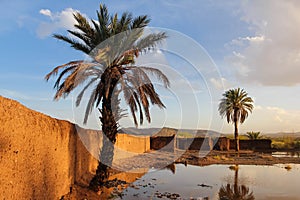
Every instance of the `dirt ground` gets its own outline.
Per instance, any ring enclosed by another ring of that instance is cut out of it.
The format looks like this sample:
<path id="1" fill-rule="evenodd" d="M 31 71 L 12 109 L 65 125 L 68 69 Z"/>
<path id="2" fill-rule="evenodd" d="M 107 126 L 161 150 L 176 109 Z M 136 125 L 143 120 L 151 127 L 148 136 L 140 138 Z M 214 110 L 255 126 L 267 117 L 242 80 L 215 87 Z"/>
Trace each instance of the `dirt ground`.
<path id="1" fill-rule="evenodd" d="M 300 164 L 300 158 L 294 157 L 275 157 L 270 153 L 265 152 L 265 153 L 260 152 L 246 151 L 234 152 L 236 151 L 212 151 L 208 152 L 188 151 L 164 152 L 157 151 L 155 152 L 149 152 L 149 154 L 145 154 L 138 156 L 121 160 L 115 163 L 115 167 L 119 167 L 121 170 L 121 166 L 124 171 L 129 170 L 140 168 L 164 168 L 168 166 L 173 163 L 181 163 L 186 165 L 190 165 L 203 166 L 215 164 L 226 164 L 231 165 L 235 164 L 242 165 L 262 165 L 285 164 Z M 104 199 L 108 199 L 113 196 L 111 196 L 111 192 L 119 190 L 119 191 L 127 187 L 131 183 L 127 183 L 109 189 L 104 187 L 102 191 L 97 194 L 89 189 L 78 185 L 74 185 L 71 193 L 63 197 L 62 199 L 67 200 L 85 200 Z M 136 178 L 132 177 L 132 182 L 137 179 L 143 174 L 137 174 Z M 115 196 L 119 193 L 114 193 Z"/>
<path id="2" fill-rule="evenodd" d="M 288 163 L 300 164 L 300 158 L 294 157 L 274 157 L 271 153 L 265 152 L 242 151 L 237 152 L 233 151 L 211 151 L 208 155 L 201 158 L 197 156 L 199 153 L 195 151 L 190 151 L 183 154 L 180 158 L 175 161 L 175 163 L 184 163 L 192 165 L 202 166 L 214 164 L 227 164 L 250 165 L 262 165 L 285 164 L 290 164 Z"/>

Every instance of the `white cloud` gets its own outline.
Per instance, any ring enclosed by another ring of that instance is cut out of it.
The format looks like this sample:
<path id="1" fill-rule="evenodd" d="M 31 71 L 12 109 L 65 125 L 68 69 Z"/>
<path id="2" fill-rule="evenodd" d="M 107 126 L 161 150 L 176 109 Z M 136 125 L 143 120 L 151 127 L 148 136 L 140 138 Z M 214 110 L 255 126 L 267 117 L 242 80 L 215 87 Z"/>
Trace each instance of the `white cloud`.
<path id="1" fill-rule="evenodd" d="M 249 123 L 249 127 L 254 127 L 254 124 L 258 126 L 255 127 L 262 127 L 261 130 L 268 128 L 267 129 L 273 132 L 284 131 L 294 131 L 292 130 L 299 131 L 300 129 L 300 123 L 299 125 L 300 117 L 300 110 L 288 110 L 283 108 L 277 107 L 272 106 L 272 107 L 268 106 L 264 107 L 265 106 L 255 106 L 254 109 L 253 115 L 252 117 L 253 121 Z M 266 126 L 266 124 L 269 124 L 267 128 Z"/>
<path id="2" fill-rule="evenodd" d="M 46 23 L 46 21 L 41 22 L 37 29 L 37 34 L 40 38 L 44 38 L 52 34 L 58 30 L 61 29 L 74 29 L 74 25 L 76 21 L 73 16 L 73 13 L 78 12 L 80 11 L 76 10 L 75 10 L 71 8 L 67 8 L 63 10 L 64 11 L 54 13 L 52 12 L 48 9 L 40 9 L 39 13 L 47 17 L 49 17 L 49 19 Z"/>
<path id="3" fill-rule="evenodd" d="M 262 42 L 266 39 L 265 38 L 264 36 L 255 36 L 253 37 L 246 37 L 241 39 L 243 39 L 250 42 Z"/>
<path id="4" fill-rule="evenodd" d="M 5 97 L 13 99 L 17 99 L 28 100 L 31 98 L 29 96 L 24 94 L 17 91 L 10 90 L 4 89 L 0 89 L 0 94 L 4 96 Z"/>
<path id="5" fill-rule="evenodd" d="M 259 0 L 245 1 L 241 6 L 242 20 L 249 24 L 249 29 L 253 32 L 253 36 L 243 37 L 232 40 L 229 46 L 233 47 L 233 54 L 227 58 L 230 64 L 234 67 L 237 77 L 240 81 L 251 82 L 257 82 L 266 85 L 274 85 L 287 86 L 299 84 L 300 82 L 299 76 L 300 72 L 300 41 L 298 38 L 300 34 L 300 1 L 294 0 L 281 1 L 277 0 L 267 0 L 263 1 Z"/>
<path id="6" fill-rule="evenodd" d="M 267 107 L 266 109 L 270 111 L 274 111 L 276 114 L 284 115 L 282 114 L 287 115 L 287 111 L 284 110 L 284 109 L 277 107 Z"/>
<path id="7" fill-rule="evenodd" d="M 266 106 L 255 105 L 253 111 L 246 120 L 243 124 L 240 124 L 239 129 L 240 134 L 247 133 L 245 132 L 252 131 L 260 131 L 264 134 L 269 133 L 274 133 L 284 131 L 288 132 L 289 131 L 300 131 L 300 124 L 296 122 L 299 121 L 300 119 L 300 112 L 299 110 L 297 115 L 297 111 L 290 111 L 287 113 L 294 113 L 293 115 L 294 119 L 291 119 L 291 117 L 287 115 L 278 114 L 275 110 L 268 110 Z M 232 123 L 227 124 L 229 123 L 224 123 L 223 132 L 228 133 L 232 133 L 233 128 Z M 227 121 L 223 119 L 225 121 L 223 122 Z"/>
<path id="8" fill-rule="evenodd" d="M 52 12 L 48 9 L 42 9 L 38 12 L 41 14 L 47 16 L 52 17 Z"/>
<path id="9" fill-rule="evenodd" d="M 258 110 L 262 110 L 264 108 L 262 106 L 258 105 L 254 105 L 255 109 Z"/>
<path id="10" fill-rule="evenodd" d="M 19 91 L 4 89 L 0 89 L 0 95 L 1 95 L 8 98 L 18 100 L 36 101 L 52 101 L 52 98 L 46 97 L 41 97 L 37 95 L 27 94 L 24 93 Z"/>
<path id="11" fill-rule="evenodd" d="M 244 123 L 240 125 L 240 133 L 244 133 L 250 131 L 260 131 L 264 134 L 269 133 L 275 133 L 283 131 L 286 132 L 300 131 L 300 109 L 288 109 L 274 106 L 270 106 L 254 105 L 253 112 L 249 116 Z M 224 123 L 224 132 L 232 132 L 232 124 Z"/>
<path id="12" fill-rule="evenodd" d="M 299 124 L 300 116 L 300 111 L 298 110 L 286 110 L 282 108 L 274 107 L 267 107 L 266 110 L 268 110 L 270 114 L 270 118 L 281 125 L 286 127 L 286 129 L 293 129 L 300 130 Z"/>
<path id="13" fill-rule="evenodd" d="M 225 88 L 225 90 L 233 86 L 232 85 L 227 79 L 226 79 L 222 77 L 223 78 L 218 79 L 218 80 L 214 78 L 211 78 L 210 81 L 215 88 L 219 90 L 224 90 Z"/>
<path id="14" fill-rule="evenodd" d="M 280 116 L 276 115 L 274 117 L 275 122 L 276 121 L 282 123 L 283 121 L 283 120 Z"/>
<path id="15" fill-rule="evenodd" d="M 237 39 L 233 39 L 229 44 L 229 46 L 244 46 L 249 45 L 249 43 L 256 42 L 261 42 L 265 41 L 265 36 L 261 35 L 262 36 L 255 36 L 249 37 L 251 36 L 243 37 L 238 37 Z M 236 53 L 235 51 L 232 53 Z M 228 45 L 226 45 L 227 46 L 228 48 Z"/>

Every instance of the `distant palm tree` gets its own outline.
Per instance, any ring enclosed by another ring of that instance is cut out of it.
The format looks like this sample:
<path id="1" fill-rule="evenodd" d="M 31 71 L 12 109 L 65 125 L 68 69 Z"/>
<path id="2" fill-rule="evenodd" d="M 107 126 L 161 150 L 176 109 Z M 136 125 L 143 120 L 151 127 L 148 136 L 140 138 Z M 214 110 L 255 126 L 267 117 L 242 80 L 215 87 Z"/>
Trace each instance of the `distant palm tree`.
<path id="1" fill-rule="evenodd" d="M 167 36 L 164 32 L 153 33 L 143 36 L 144 28 L 148 25 L 150 21 L 147 15 L 144 15 L 133 18 L 131 13 L 124 12 L 120 19 L 117 14 L 109 15 L 106 5 L 100 5 L 100 9 L 97 13 L 97 20 L 90 20 L 78 12 L 73 14 L 77 23 L 74 26 L 76 30 L 68 30 L 70 36 L 55 34 L 54 37 L 65 42 L 69 43 L 71 47 L 84 53 L 89 56 L 88 61 L 79 60 L 66 63 L 53 69 L 45 78 L 47 81 L 52 76 L 57 75 L 58 71 L 62 69 L 53 87 L 57 90 L 54 98 L 57 100 L 66 96 L 81 84 L 85 85 L 77 97 L 76 106 L 79 106 L 83 96 L 88 88 L 92 89 L 86 109 L 84 120 L 85 124 L 93 108 L 101 106 L 100 112 L 101 116 L 102 132 L 107 137 L 103 137 L 103 146 L 100 155 L 100 161 L 97 169 L 96 174 L 90 183 L 90 187 L 97 191 L 107 178 L 109 174 L 107 165 L 111 164 L 113 159 L 114 145 L 118 129 L 118 121 L 122 115 L 119 106 L 119 96 L 121 92 L 130 109 L 135 125 L 138 125 L 136 114 L 139 113 L 139 121 L 142 125 L 144 114 L 148 122 L 151 121 L 149 109 L 150 104 L 158 105 L 161 108 L 165 108 L 150 79 L 149 75 L 154 75 L 160 81 L 162 81 L 165 87 L 169 87 L 169 79 L 158 69 L 145 66 L 135 66 L 135 59 L 142 53 L 146 53 L 153 48 Z"/>
<path id="2" fill-rule="evenodd" d="M 250 140 L 256 140 L 261 138 L 262 136 L 261 137 L 260 132 L 255 132 L 251 131 L 253 132 L 247 132 L 246 135 Z"/>
<path id="3" fill-rule="evenodd" d="M 239 88 L 235 89 L 231 89 L 227 91 L 223 94 L 223 97 L 219 105 L 219 112 L 222 117 L 226 117 L 228 123 L 233 122 L 234 124 L 234 134 L 236 146 L 236 151 L 239 151 L 238 127 L 238 122 L 243 123 L 248 116 L 248 112 L 252 112 L 253 108 L 253 101 L 251 97 L 248 97 L 248 94 L 242 89 Z"/>

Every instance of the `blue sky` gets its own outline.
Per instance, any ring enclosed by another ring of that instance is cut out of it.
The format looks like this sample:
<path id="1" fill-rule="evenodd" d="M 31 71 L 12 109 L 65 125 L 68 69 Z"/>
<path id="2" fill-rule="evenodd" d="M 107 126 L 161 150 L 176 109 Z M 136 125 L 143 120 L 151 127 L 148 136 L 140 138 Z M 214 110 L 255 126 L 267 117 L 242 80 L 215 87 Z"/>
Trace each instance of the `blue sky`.
<path id="1" fill-rule="evenodd" d="M 234 1 L 209 0 L 205 1 L 138 1 L 100 1 L 106 4 L 111 13 L 129 11 L 136 15 L 148 14 L 152 18 L 150 26 L 172 30 L 182 34 L 187 38 L 202 46 L 207 53 L 207 59 L 211 58 L 211 65 L 219 71 L 218 77 L 199 78 L 199 82 L 188 80 L 194 89 L 198 87 L 202 88 L 202 92 L 196 93 L 193 98 L 187 95 L 180 100 L 188 112 L 183 115 L 175 111 L 179 104 L 167 97 L 173 94 L 174 100 L 179 93 L 176 87 L 166 91 L 160 90 L 168 109 L 162 112 L 153 107 L 153 122 L 151 126 L 155 127 L 163 125 L 177 127 L 180 120 L 182 128 L 209 128 L 226 132 L 232 132 L 232 126 L 225 123 L 223 129 L 219 128 L 223 121 L 214 110 L 223 91 L 220 84 L 223 82 L 225 89 L 241 86 L 255 99 L 255 110 L 241 127 L 241 132 L 252 131 L 272 132 L 287 131 L 300 131 L 300 108 L 299 104 L 300 92 L 300 42 L 298 38 L 300 34 L 300 2 L 296 0 Z M 0 38 L 1 46 L 0 51 L 2 59 L 0 61 L 0 95 L 14 99 L 33 109 L 61 119 L 74 120 L 74 116 L 79 111 L 74 111 L 72 97 L 56 102 L 52 100 L 54 92 L 53 87 L 53 80 L 48 83 L 42 78 L 54 67 L 72 60 L 85 58 L 82 54 L 71 49 L 68 45 L 54 39 L 51 35 L 55 33 L 64 33 L 73 26 L 72 12 L 79 11 L 89 17 L 94 18 L 99 7 L 99 1 L 32 1 L 18 0 L 14 1 L 2 0 L 0 9 L 1 17 Z M 188 65 L 184 60 L 179 61 L 169 55 L 163 55 L 164 64 L 176 67 L 183 73 Z M 189 52 L 189 59 L 196 62 L 198 55 L 194 52 Z M 216 88 L 208 90 L 204 88 L 206 84 Z M 124 120 L 124 126 L 130 126 L 129 121 Z M 198 106 L 194 109 L 193 104 Z M 213 101 L 210 95 L 214 96 Z"/>

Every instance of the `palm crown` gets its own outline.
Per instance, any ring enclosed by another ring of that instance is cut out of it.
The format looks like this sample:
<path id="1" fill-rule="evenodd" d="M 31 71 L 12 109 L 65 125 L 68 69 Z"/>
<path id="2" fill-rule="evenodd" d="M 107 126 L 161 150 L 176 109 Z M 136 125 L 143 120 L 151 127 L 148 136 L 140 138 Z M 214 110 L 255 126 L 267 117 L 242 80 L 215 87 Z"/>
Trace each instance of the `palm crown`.
<path id="1" fill-rule="evenodd" d="M 108 107 L 112 107 L 112 104 L 119 101 L 118 96 L 120 92 L 123 92 L 125 101 L 129 106 L 136 126 L 138 123 L 135 113 L 139 113 L 141 125 L 143 122 L 143 115 L 145 115 L 148 121 L 151 121 L 149 110 L 149 102 L 157 105 L 161 108 L 165 107 L 151 82 L 149 75 L 154 75 L 158 80 L 162 81 L 165 87 L 169 86 L 168 78 L 158 69 L 144 66 L 134 66 L 135 60 L 141 53 L 146 52 L 157 45 L 161 41 L 167 37 L 164 32 L 148 34 L 147 36 L 143 36 L 144 28 L 150 21 L 147 15 L 140 16 L 133 18 L 131 14 L 126 12 L 119 18 L 117 14 L 113 15 L 109 15 L 105 5 L 100 5 L 100 9 L 97 13 L 98 20 L 89 20 L 79 13 L 74 14 L 77 24 L 75 24 L 76 31 L 72 30 L 67 31 L 72 35 L 71 37 L 55 34 L 54 37 L 68 43 L 75 49 L 89 55 L 89 61 L 83 60 L 72 61 L 54 68 L 45 78 L 47 80 L 61 71 L 53 87 L 57 90 L 54 98 L 57 100 L 62 97 L 66 97 L 71 92 L 78 86 L 85 83 L 85 85 L 77 97 L 76 106 L 80 104 L 82 98 L 87 89 L 93 87 L 87 105 L 84 120 L 86 124 L 89 114 L 95 105 L 98 106 L 101 102 L 107 104 Z"/>
<path id="2" fill-rule="evenodd" d="M 226 117 L 228 123 L 230 122 L 234 122 L 238 121 L 242 124 L 248 116 L 250 111 L 251 113 L 253 109 L 253 102 L 252 98 L 248 96 L 248 94 L 242 89 L 239 88 L 235 89 L 231 89 L 225 92 L 223 95 L 224 99 L 223 97 L 219 105 L 219 112 L 221 116 Z"/>

